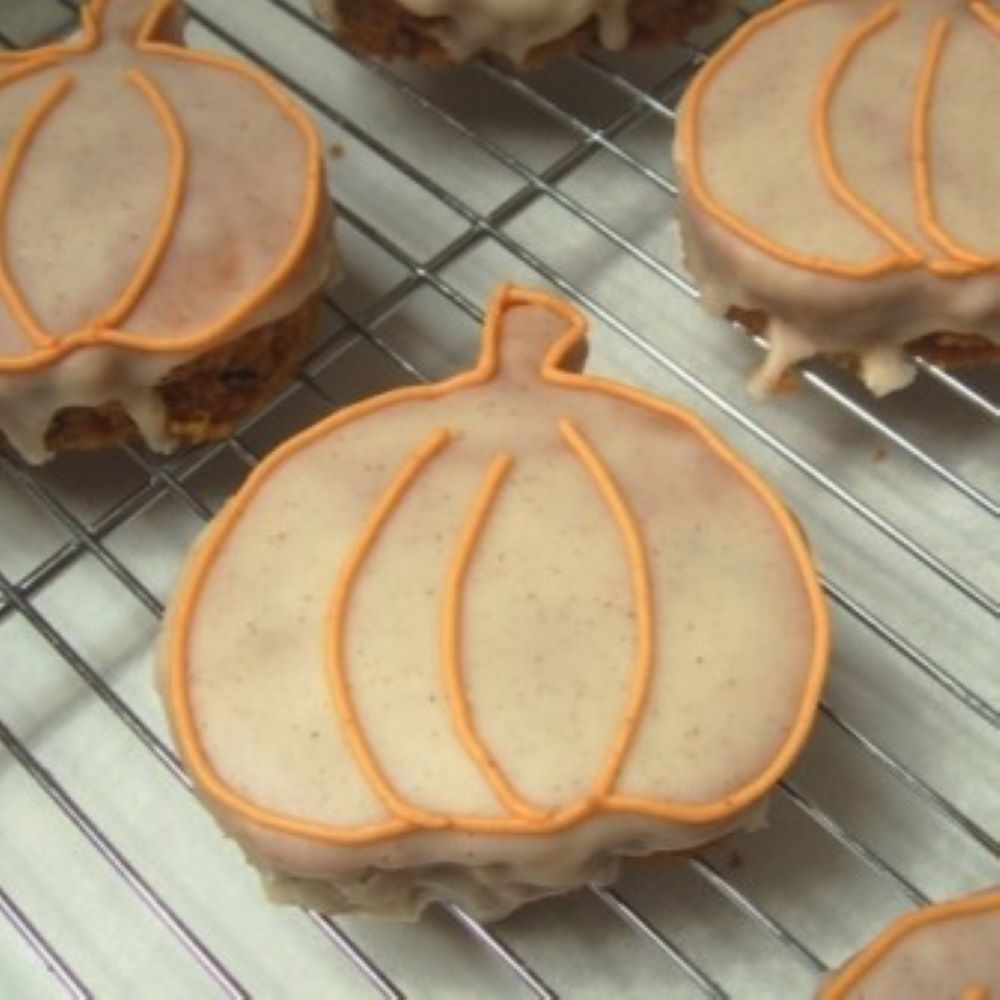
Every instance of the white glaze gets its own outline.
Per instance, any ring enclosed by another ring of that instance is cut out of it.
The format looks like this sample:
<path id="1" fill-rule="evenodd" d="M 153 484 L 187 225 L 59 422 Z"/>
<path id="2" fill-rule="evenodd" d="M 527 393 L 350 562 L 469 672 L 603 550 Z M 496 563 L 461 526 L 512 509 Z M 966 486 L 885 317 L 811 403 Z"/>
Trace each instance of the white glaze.
<path id="1" fill-rule="evenodd" d="M 991 208 L 1000 190 L 1000 156 L 993 111 L 1000 99 L 1000 35 L 975 18 L 964 0 L 905 0 L 896 19 L 861 45 L 835 92 L 829 120 L 832 145 L 847 184 L 933 263 L 947 257 L 919 221 L 913 176 L 911 125 L 929 33 L 937 16 L 951 15 L 951 28 L 931 102 L 930 161 L 934 195 L 948 232 L 968 247 L 1000 261 L 1000 226 Z M 790 251 L 853 267 L 869 265 L 888 256 L 892 246 L 837 198 L 819 166 L 811 119 L 823 77 L 850 30 L 884 6 L 881 0 L 816 0 L 752 36 L 710 81 L 703 100 L 696 137 L 706 185 L 718 203 L 763 236 Z M 961 277 L 939 275 L 926 265 L 873 277 L 847 277 L 780 260 L 713 218 L 693 191 L 690 157 L 683 141 L 675 145 L 682 200 L 680 219 L 687 263 L 712 311 L 724 312 L 730 305 L 767 312 L 770 356 L 752 384 L 760 391 L 772 390 L 789 366 L 814 354 L 850 355 L 858 359 L 861 378 L 879 396 L 908 384 L 915 372 L 903 346 L 924 335 L 937 332 L 977 334 L 1000 343 L 1000 272 L 997 267 Z M 687 99 L 681 107 L 682 124 L 694 113 Z"/>
<path id="2" fill-rule="evenodd" d="M 481 50 L 503 54 L 517 64 L 522 64 L 534 48 L 566 35 L 593 18 L 597 21 L 600 43 L 608 49 L 622 49 L 628 44 L 631 34 L 627 0 L 396 0 L 400 7 L 419 17 L 444 19 L 429 30 L 454 61 L 463 61 Z M 314 0 L 314 5 L 334 26 L 338 23 L 337 0 Z"/>
<path id="3" fill-rule="evenodd" d="M 810 273 L 783 263 L 737 237 L 686 201 L 679 210 L 686 266 L 693 275 L 708 310 L 721 316 L 731 305 L 768 313 L 769 355 L 750 383 L 757 394 L 771 393 L 790 366 L 817 354 L 850 354 L 860 361 L 862 378 L 874 394 L 883 395 L 908 385 L 916 373 L 903 345 L 932 331 L 971 331 L 1000 343 L 1000 277 L 992 273 L 959 280 L 942 278 L 920 270 L 863 281 Z"/>
<path id="4" fill-rule="evenodd" d="M 215 67 L 135 50 L 132 39 L 150 5 L 146 0 L 110 0 L 102 43 L 96 49 L 0 87 L 0 151 L 5 155 L 26 114 L 57 79 L 72 78 L 73 88 L 47 119 L 28 148 L 11 192 L 4 236 L 11 275 L 43 330 L 56 339 L 94 324 L 128 286 L 156 231 L 167 189 L 171 156 L 164 131 L 150 105 L 123 75 L 136 66 L 154 82 L 180 120 L 189 159 L 182 206 L 167 250 L 148 288 L 115 329 L 163 343 L 212 327 L 255 292 L 274 272 L 301 224 L 311 159 L 302 132 L 257 83 Z M 150 351 L 91 344 L 37 370 L 0 373 L 0 429 L 29 461 L 45 460 L 44 433 L 55 411 L 120 400 L 152 447 L 170 448 L 155 387 L 164 375 L 201 353 L 200 349 Z M 310 223 L 309 249 L 287 279 L 245 316 L 227 325 L 213 347 L 296 311 L 328 279 L 332 265 L 326 206 Z M 13 360 L 34 350 L 4 296 L 0 295 L 0 356 Z"/>
<path id="5" fill-rule="evenodd" d="M 305 858 L 301 852 L 290 853 L 287 849 L 267 860 L 256 842 L 247 859 L 258 867 L 267 893 L 276 902 L 312 907 L 326 912 L 367 914 L 389 919 L 415 920 L 431 902 L 451 899 L 481 920 L 501 920 L 523 904 L 587 885 L 608 885 L 617 878 L 624 858 L 687 851 L 739 829 L 754 831 L 765 825 L 766 806 L 760 803 L 727 823 L 712 824 L 698 832 L 671 830 L 661 823 L 606 818 L 590 821 L 567 838 L 517 838 L 509 844 L 503 860 L 481 863 L 458 860 L 421 864 L 422 857 L 461 859 L 465 853 L 459 836 L 420 835 L 412 847 L 413 863 L 407 864 L 406 857 L 363 849 L 350 852 L 350 858 Z M 306 870 L 306 877 L 278 874 L 276 865 L 285 871 Z M 663 863 L 654 858 L 645 863 Z"/>
<path id="6" fill-rule="evenodd" d="M 184 657 L 191 703 L 204 753 L 229 785 L 271 809 L 343 829 L 382 820 L 386 810 L 360 772 L 329 698 L 324 646 L 330 594 L 362 524 L 412 448 L 443 426 L 461 434 L 419 480 L 386 527 L 354 587 L 346 641 L 351 687 L 366 736 L 397 789 L 424 808 L 502 817 L 500 802 L 459 742 L 442 688 L 439 624 L 445 569 L 487 464 L 508 449 L 516 462 L 472 561 L 463 608 L 463 674 L 479 730 L 523 795 L 546 808 L 585 798 L 606 755 L 632 675 L 636 628 L 627 561 L 606 505 L 558 435 L 558 422 L 569 415 L 596 447 L 627 497 L 653 562 L 655 662 L 650 700 L 616 786 L 622 794 L 693 803 L 718 802 L 760 773 L 784 740 L 801 705 L 813 641 L 810 606 L 789 546 L 765 505 L 688 428 L 603 394 L 544 388 L 537 375 L 540 356 L 563 322 L 534 307 L 509 312 L 503 342 L 505 375 L 484 387 L 387 409 L 318 439 L 286 458 L 239 518 L 200 591 Z M 721 819 L 696 824 L 637 814 L 593 815 L 562 831 L 533 835 L 432 831 L 343 846 L 267 830 L 215 800 L 209 803 L 222 824 L 264 869 L 299 881 L 275 883 L 287 898 L 322 900 L 327 908 L 412 916 L 443 891 L 492 918 L 527 900 L 614 875 L 617 855 L 690 848 L 759 819 L 760 799 Z M 281 567 L 280 585 L 260 587 L 262 566 Z"/>

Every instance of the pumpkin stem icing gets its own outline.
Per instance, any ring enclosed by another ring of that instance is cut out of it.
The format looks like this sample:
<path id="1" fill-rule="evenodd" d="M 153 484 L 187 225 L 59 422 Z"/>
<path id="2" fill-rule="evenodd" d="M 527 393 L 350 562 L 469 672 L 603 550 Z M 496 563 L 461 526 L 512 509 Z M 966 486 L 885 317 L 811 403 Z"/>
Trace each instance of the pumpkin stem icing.
<path id="1" fill-rule="evenodd" d="M 512 308 L 505 316 L 494 337 L 484 344 L 480 365 L 497 368 L 501 377 L 523 382 L 532 382 L 543 376 L 546 368 L 579 369 L 586 346 L 575 340 L 570 344 L 562 340 L 567 331 L 565 318 L 555 313 L 526 306 Z"/>

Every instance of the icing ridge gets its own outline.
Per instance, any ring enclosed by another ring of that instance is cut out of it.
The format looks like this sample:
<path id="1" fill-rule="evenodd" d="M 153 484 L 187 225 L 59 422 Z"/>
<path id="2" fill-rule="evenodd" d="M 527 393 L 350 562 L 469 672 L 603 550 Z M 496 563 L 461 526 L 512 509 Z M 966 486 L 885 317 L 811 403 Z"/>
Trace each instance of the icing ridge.
<path id="1" fill-rule="evenodd" d="M 43 96 L 14 137 L 0 172 L 0 228 L 5 228 L 8 201 L 11 188 L 17 176 L 17 168 L 24 157 L 27 147 L 51 110 L 59 104 L 73 88 L 75 82 L 69 75 L 55 82 Z M 34 319 L 14 283 L 9 270 L 6 241 L 0 242 L 0 289 L 10 305 L 15 316 L 27 334 L 29 339 L 47 355 L 55 353 L 55 338 L 45 332 Z M 7 359 L 0 356 L 0 372 Z M 26 66 L 26 72 L 17 76 L 27 75 L 34 70 Z"/>
<path id="2" fill-rule="evenodd" d="M 655 639 L 652 606 L 652 585 L 645 545 L 637 522 L 611 472 L 594 447 L 571 420 L 563 420 L 560 425 L 561 435 L 587 471 L 616 521 L 628 554 L 634 594 L 637 640 L 632 684 L 621 726 L 617 732 L 611 757 L 595 785 L 593 796 L 600 801 L 607 802 L 622 769 L 647 705 L 651 682 Z"/>
<path id="3" fill-rule="evenodd" d="M 139 70 L 130 70 L 125 76 L 146 98 L 156 114 L 169 140 L 171 164 L 164 209 L 152 242 L 133 280 L 123 293 L 120 300 L 103 316 L 97 320 L 93 334 L 96 340 L 100 327 L 113 328 L 122 322 L 138 302 L 167 251 L 169 239 L 179 217 L 187 179 L 189 154 L 186 140 L 177 115 L 154 80 Z"/>
<path id="4" fill-rule="evenodd" d="M 515 788 L 494 755 L 488 749 L 477 731 L 474 714 L 464 688 L 460 653 L 462 592 L 470 562 L 487 521 L 514 462 L 513 457 L 505 454 L 498 457 L 490 467 L 460 536 L 448 575 L 444 593 L 441 640 L 446 690 L 455 728 L 461 742 L 508 813 L 528 823 L 544 823 L 550 812 L 528 802 Z"/>
<path id="5" fill-rule="evenodd" d="M 452 442 L 453 434 L 447 430 L 440 430 L 423 443 L 406 461 L 376 507 L 368 523 L 363 529 L 346 561 L 341 575 L 335 588 L 329 614 L 328 675 L 335 711 L 356 759 L 369 783 L 385 806 L 408 827 L 438 828 L 447 825 L 443 819 L 410 805 L 400 796 L 383 770 L 365 736 L 355 711 L 340 646 L 343 629 L 342 625 L 355 579 L 384 527 L 415 481 L 427 467 Z"/>
<path id="6" fill-rule="evenodd" d="M 930 269 L 942 274 L 966 275 L 980 269 L 990 269 L 1000 262 L 962 247 L 945 229 L 938 216 L 934 199 L 932 170 L 928 145 L 931 106 L 937 74 L 952 27 L 950 20 L 944 16 L 937 19 L 932 28 L 920 77 L 913 122 L 914 185 L 919 211 L 919 220 L 927 235 L 952 259 L 928 263 Z"/>
<path id="7" fill-rule="evenodd" d="M 895 250 L 896 254 L 867 268 L 859 268 L 854 273 L 859 277 L 882 274 L 920 261 L 920 250 L 913 245 L 851 187 L 845 178 L 838 160 L 831 132 L 831 110 L 838 86 L 849 65 L 866 41 L 896 19 L 899 14 L 899 2 L 892 0 L 850 32 L 837 52 L 821 84 L 812 123 L 813 136 L 826 179 L 837 198 L 861 221 L 867 225 Z"/>

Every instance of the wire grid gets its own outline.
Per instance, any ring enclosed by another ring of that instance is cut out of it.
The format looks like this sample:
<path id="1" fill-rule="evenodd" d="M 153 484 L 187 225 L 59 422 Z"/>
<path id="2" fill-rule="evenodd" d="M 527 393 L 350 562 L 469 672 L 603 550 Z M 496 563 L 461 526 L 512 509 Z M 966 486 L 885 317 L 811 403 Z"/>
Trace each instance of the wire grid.
<path id="1" fill-rule="evenodd" d="M 140 696 L 107 670 L 90 637 L 60 624 L 64 614 L 48 597 L 83 564 L 95 566 L 157 621 L 170 578 L 140 528 L 166 504 L 202 524 L 272 444 L 291 429 L 380 385 L 439 378 L 471 358 L 486 282 L 507 277 L 490 256 L 497 251 L 513 273 L 574 298 L 595 320 L 595 363 L 670 392 L 705 412 L 788 489 L 807 497 L 806 525 L 848 524 L 885 562 L 852 551 L 854 572 L 883 573 L 886 596 L 914 588 L 909 617 L 856 575 L 847 586 L 837 561 L 823 579 L 842 633 L 836 659 L 895 665 L 855 702 L 833 684 L 821 709 L 816 742 L 833 745 L 873 783 L 848 799 L 830 793 L 830 756 L 807 757 L 776 792 L 773 849 L 763 835 L 668 866 L 628 865 L 620 884 L 529 908 L 527 915 L 487 928 L 453 905 L 404 933 L 420 937 L 419 953 L 407 951 L 399 932 L 308 912 L 296 921 L 291 947 L 322 944 L 346 994 L 367 987 L 384 995 L 604 995 L 617 982 L 616 995 L 806 996 L 815 980 L 891 914 L 941 895 L 1000 881 L 997 680 L 983 669 L 1000 649 L 995 591 L 999 505 L 995 476 L 1000 395 L 993 375 L 949 373 L 922 362 L 921 408 L 956 424 L 973 457 L 948 437 L 941 448 L 905 405 L 875 403 L 834 370 L 812 366 L 783 414 L 751 404 L 729 375 L 751 360 L 748 337 L 698 317 L 694 290 L 672 252 L 619 220 L 586 175 L 597 164 L 602 188 L 647 192 L 641 203 L 656 215 L 676 196 L 664 146 L 683 84 L 732 23 L 655 59 L 576 58 L 545 74 L 523 78 L 483 62 L 442 79 L 357 58 L 328 37 L 298 0 L 193 0 L 191 44 L 238 53 L 272 71 L 302 100 L 347 155 L 333 171 L 350 278 L 327 301 L 327 333 L 296 384 L 228 441 L 164 459 L 132 447 L 113 457 L 41 472 L 0 457 L 0 469 L 22 520 L 59 526 L 59 540 L 37 556 L 0 560 L 0 649 L 13 661 L 41 647 L 78 677 L 106 727 L 108 709 L 179 788 L 191 786 Z M 128 909 L 138 901 L 174 948 L 156 994 L 175 995 L 192 968 L 195 994 L 280 995 L 245 972 L 261 967 L 207 932 L 203 901 L 170 887 L 157 861 L 121 845 L 121 817 L 93 804 L 93 792 L 71 767 L 47 764 L 48 745 L 6 700 L 0 703 L 0 736 L 10 764 L 40 798 L 39 813 L 59 812 L 125 891 L 115 905 Z M 86 949 L 62 928 L 59 905 L 27 893 L 8 868 L 0 868 L 0 912 L 22 951 L 72 996 L 108 995 L 85 981 Z M 564 262 L 554 218 L 598 240 L 613 268 L 623 262 L 642 274 L 641 292 L 674 323 L 718 342 L 718 356 L 706 358 L 629 316 L 631 270 L 616 295 Z M 851 897 L 806 892 L 811 909 L 799 920 L 777 869 L 806 842 L 816 869 L 851 872 Z M 0 13 L 0 41 L 12 48 L 64 33 L 74 21 L 70 0 L 33 3 Z M 928 738 L 918 745 L 882 723 L 892 712 L 867 700 L 901 696 L 900 676 L 917 685 Z M 846 441 L 836 442 L 863 471 L 848 471 L 810 437 L 788 431 L 792 420 L 824 430 L 831 412 Z M 573 977 L 581 941 L 593 946 L 595 932 L 615 942 L 607 979 L 597 970 Z M 969 776 L 934 769 L 936 734 L 976 761 Z M 944 534 L 906 512 L 909 493 L 946 504 Z M 903 502 L 873 502 L 864 480 L 878 469 L 884 462 Z M 389 114 L 440 146 L 406 150 L 385 122 Z M 402 193 L 378 185 L 386 210 L 352 174 L 383 168 Z M 70 487 L 88 485 L 103 460 L 110 485 L 82 507 Z M 5 824 L 8 857 L 29 854 L 26 834 Z M 522 124 L 541 133 L 541 154 L 513 137 Z M 923 600 L 948 614 L 940 627 L 925 628 Z M 438 323 L 461 327 L 462 341 L 436 337 Z M 949 621 L 958 625 L 957 648 L 939 640 Z M 138 672 L 148 686 L 148 623 Z M 472 971 L 448 967 L 474 951 Z M 921 836 L 904 829 L 911 814 L 919 817 Z M 446 165 L 453 154 L 475 181 Z M 547 213 L 544 225 L 523 224 L 536 211 Z M 200 815 L 193 800 L 171 810 Z M 368 90 L 384 103 L 361 106 Z M 494 124 L 509 113 L 512 131 Z M 648 132 L 664 149 L 643 145 Z M 921 860 L 932 844 L 933 866 Z"/>

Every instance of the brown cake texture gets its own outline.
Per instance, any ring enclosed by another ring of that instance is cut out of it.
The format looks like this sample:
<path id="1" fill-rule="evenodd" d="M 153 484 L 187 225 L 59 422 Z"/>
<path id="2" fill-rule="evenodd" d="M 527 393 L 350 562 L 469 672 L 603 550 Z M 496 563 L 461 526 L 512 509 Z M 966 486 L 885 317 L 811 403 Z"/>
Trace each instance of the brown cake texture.
<path id="1" fill-rule="evenodd" d="M 1000 344 L 995 343 L 980 335 L 941 331 L 917 338 L 905 345 L 906 352 L 914 357 L 918 357 L 938 366 L 949 368 L 1000 361 Z M 765 312 L 734 307 L 728 311 L 728 317 L 741 325 L 751 334 L 766 336 L 768 317 Z M 837 362 L 851 368 L 855 367 L 858 359 L 848 354 L 834 356 Z"/>
<path id="2" fill-rule="evenodd" d="M 291 382 L 317 330 L 322 296 L 316 295 L 293 313 L 181 365 L 167 374 L 155 389 L 166 409 L 168 434 L 189 446 L 227 437 L 239 421 L 262 406 Z M 98 407 L 67 407 L 55 414 L 46 432 L 45 445 L 51 452 L 93 450 L 142 438 L 140 432 L 119 401 L 111 401 Z"/>

